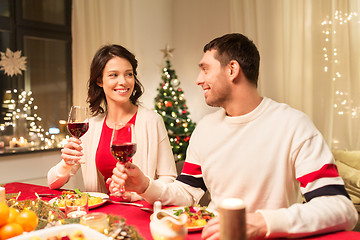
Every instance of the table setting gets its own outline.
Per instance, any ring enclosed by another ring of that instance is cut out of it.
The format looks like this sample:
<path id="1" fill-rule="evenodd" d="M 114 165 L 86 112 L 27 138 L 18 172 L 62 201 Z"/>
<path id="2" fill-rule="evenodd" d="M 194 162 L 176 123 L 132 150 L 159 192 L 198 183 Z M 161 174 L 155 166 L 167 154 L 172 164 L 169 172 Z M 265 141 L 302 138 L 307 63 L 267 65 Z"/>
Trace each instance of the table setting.
<path id="1" fill-rule="evenodd" d="M 171 218 L 175 219 L 181 228 L 180 219 L 174 215 L 178 211 L 183 212 L 190 206 L 161 206 L 156 208 L 145 201 L 115 203 L 103 193 L 89 193 L 90 195 L 105 196 L 101 203 L 88 206 L 88 211 L 81 223 L 79 218 L 75 219 L 66 218 L 64 208 L 62 211 L 59 207 L 55 207 L 48 203 L 53 202 L 55 198 L 59 198 L 65 190 L 56 190 L 43 186 L 18 182 L 14 182 L 1 185 L 6 191 L 6 200 L 9 206 L 17 203 L 19 205 L 24 204 L 33 205 L 35 211 L 39 216 L 39 221 L 38 226 L 34 230 L 24 233 L 12 239 L 17 240 L 30 239 L 31 236 L 37 236 L 41 240 L 48 238 L 41 238 L 49 233 L 56 234 L 66 229 L 73 231 L 80 229 L 86 235 L 94 231 L 98 232 L 105 239 L 109 239 L 111 230 L 117 230 L 112 232 L 113 236 L 117 233 L 120 238 L 113 237 L 112 239 L 141 239 L 148 240 L 155 239 L 152 234 L 151 229 L 151 220 L 154 212 L 165 212 L 170 216 L 174 214 Z M 348 239 L 360 239 L 360 233 L 352 231 L 343 231 L 333 233 L 314 236 L 306 238 L 298 238 L 301 239 L 315 240 Z M 190 240 L 197 239 L 201 239 L 201 233 L 202 227 L 194 228 L 186 228 L 186 233 L 183 238 L 177 238 Z M 95 226 L 89 228 L 87 222 L 90 220 L 96 222 Z M 51 218 L 61 220 L 50 222 Z M 100 227 L 101 231 L 93 230 Z M 49 210 L 53 211 L 49 217 Z M 108 225 L 104 226 L 104 219 Z M 95 213 L 95 217 L 90 215 Z M 162 218 L 158 216 L 158 221 Z M 104 228 L 109 230 L 104 232 Z M 129 234 L 129 238 L 125 237 Z M 217 214 L 219 212 L 213 211 Z M 44 215 L 46 220 L 43 219 Z M 96 239 L 102 239 L 97 237 Z"/>
<path id="2" fill-rule="evenodd" d="M 118 238 L 121 239 L 153 239 L 150 229 L 150 220 L 153 213 L 153 206 L 145 201 L 129 202 L 117 202 L 111 199 L 107 194 L 101 193 L 95 193 L 89 192 L 88 194 L 95 196 L 102 196 L 102 202 L 100 203 L 88 206 L 88 215 L 98 213 L 104 213 L 111 222 L 115 222 L 118 224 L 122 224 L 128 233 L 132 234 L 130 238 Z M 17 202 L 35 202 L 40 200 L 50 205 L 45 207 L 47 212 L 54 209 L 59 209 L 55 212 L 59 214 L 63 213 L 64 216 L 59 218 L 64 218 L 63 225 L 74 224 L 80 224 L 80 220 L 78 221 L 66 220 L 65 211 L 65 207 L 55 207 L 53 206 L 56 201 L 56 199 L 63 195 L 64 190 L 53 190 L 43 186 L 21 183 L 16 182 L 5 184 L 4 186 L 6 190 L 6 199 L 15 199 L 17 196 Z M 193 232 L 189 232 L 186 239 L 201 239 L 201 230 Z M 40 228 L 30 234 L 34 235 L 35 232 L 44 230 L 45 227 L 43 223 Z M 55 223 L 53 227 L 60 227 L 62 226 Z M 108 232 L 106 236 L 111 236 Z M 46 219 L 50 218 L 46 215 Z M 62 227 L 58 230 L 61 231 Z M 58 219 L 55 216 L 54 219 Z"/>

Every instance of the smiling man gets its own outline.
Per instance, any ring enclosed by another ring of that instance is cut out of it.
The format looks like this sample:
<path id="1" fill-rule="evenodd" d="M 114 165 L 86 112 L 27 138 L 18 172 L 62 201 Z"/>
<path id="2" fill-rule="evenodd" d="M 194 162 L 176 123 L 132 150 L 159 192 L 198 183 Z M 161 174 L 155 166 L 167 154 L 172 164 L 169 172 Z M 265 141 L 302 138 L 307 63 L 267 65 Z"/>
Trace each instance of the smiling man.
<path id="1" fill-rule="evenodd" d="M 169 184 L 157 183 L 149 179 L 133 164 L 122 165 L 118 164 L 113 176 L 114 184 L 109 190 L 116 191 L 123 183 L 127 190 L 135 191 L 151 203 L 159 199 L 163 204 L 190 205 L 197 203 L 207 189 L 211 195 L 210 208 L 216 208 L 223 199 L 231 197 L 241 198 L 246 202 L 247 235 L 248 239 L 270 237 L 296 237 L 354 228 L 358 215 L 344 187 L 343 181 L 339 175 L 331 152 L 320 133 L 309 118 L 305 114 L 286 105 L 260 95 L 257 90 L 260 60 L 260 56 L 254 43 L 243 35 L 234 33 L 214 39 L 204 47 L 204 54 L 199 64 L 200 70 L 196 83 L 203 88 L 206 104 L 222 109 L 204 117 L 198 124 L 191 138 L 183 170 L 175 182 Z M 203 239 L 219 239 L 219 218 L 213 218 L 205 227 L 202 234 Z"/>

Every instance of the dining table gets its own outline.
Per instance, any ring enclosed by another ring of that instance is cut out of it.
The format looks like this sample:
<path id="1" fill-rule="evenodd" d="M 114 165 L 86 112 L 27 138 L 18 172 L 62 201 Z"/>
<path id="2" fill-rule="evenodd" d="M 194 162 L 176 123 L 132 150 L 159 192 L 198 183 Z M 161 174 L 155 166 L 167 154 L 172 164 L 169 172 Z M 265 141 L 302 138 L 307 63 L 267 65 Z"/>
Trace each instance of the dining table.
<path id="1" fill-rule="evenodd" d="M 144 211 L 138 206 L 118 204 L 106 201 L 102 206 L 88 210 L 91 212 L 102 212 L 108 214 L 118 215 L 122 217 L 126 220 L 126 224 L 135 227 L 138 232 L 145 240 L 149 240 L 153 239 L 150 230 L 150 220 L 151 212 Z M 13 193 L 20 194 L 18 198 L 19 201 L 37 198 L 36 194 L 61 194 L 64 189 L 51 189 L 46 186 L 17 182 L 13 182 L 4 184 L 6 194 Z M 343 239 L 350 240 L 360 239 L 360 232 L 350 231 L 341 231 L 330 233 L 303 238 L 298 238 L 296 239 L 317 240 L 339 240 Z M 201 239 L 201 230 L 199 231 L 189 232 L 186 238 L 188 240 L 197 240 Z M 136 203 L 142 204 L 143 207 L 152 208 L 152 205 L 144 201 L 137 201 Z M 51 200 L 51 198 L 41 198 L 45 201 Z"/>

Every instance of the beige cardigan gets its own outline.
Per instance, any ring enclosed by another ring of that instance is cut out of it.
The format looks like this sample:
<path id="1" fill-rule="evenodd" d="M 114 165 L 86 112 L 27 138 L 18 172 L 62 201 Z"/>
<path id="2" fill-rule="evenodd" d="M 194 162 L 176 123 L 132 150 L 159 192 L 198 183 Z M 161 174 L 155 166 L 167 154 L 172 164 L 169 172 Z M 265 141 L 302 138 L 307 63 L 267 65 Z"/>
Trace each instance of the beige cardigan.
<path id="1" fill-rule="evenodd" d="M 172 152 L 165 126 L 160 115 L 146 108 L 139 106 L 136 118 L 135 127 L 137 143 L 137 151 L 133 157 L 133 163 L 137 165 L 146 175 L 152 179 L 157 179 L 162 182 L 168 183 L 174 181 L 177 175 L 174 158 Z M 105 116 L 96 116 L 89 119 L 89 130 L 82 138 L 83 156 L 82 161 L 86 164 L 76 165 L 70 167 L 62 160 L 48 171 L 48 184 L 51 189 L 62 187 L 77 171 L 81 166 L 85 189 L 86 191 L 107 192 L 106 186 L 101 173 L 96 169 L 95 157 Z"/>

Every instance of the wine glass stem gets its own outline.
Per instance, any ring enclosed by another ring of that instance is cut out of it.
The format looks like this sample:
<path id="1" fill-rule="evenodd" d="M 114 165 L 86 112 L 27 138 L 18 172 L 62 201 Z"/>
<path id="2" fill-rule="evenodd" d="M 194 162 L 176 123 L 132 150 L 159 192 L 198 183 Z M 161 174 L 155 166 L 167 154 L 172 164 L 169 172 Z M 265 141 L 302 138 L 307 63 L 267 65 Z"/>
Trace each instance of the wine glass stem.
<path id="1" fill-rule="evenodd" d="M 120 188 L 120 192 L 121 194 L 125 193 L 126 189 L 125 191 L 125 187 L 123 184 Z M 125 161 L 126 160 L 125 162 L 127 162 L 128 158 L 126 157 Z M 122 164 L 125 165 L 125 163 Z"/>

